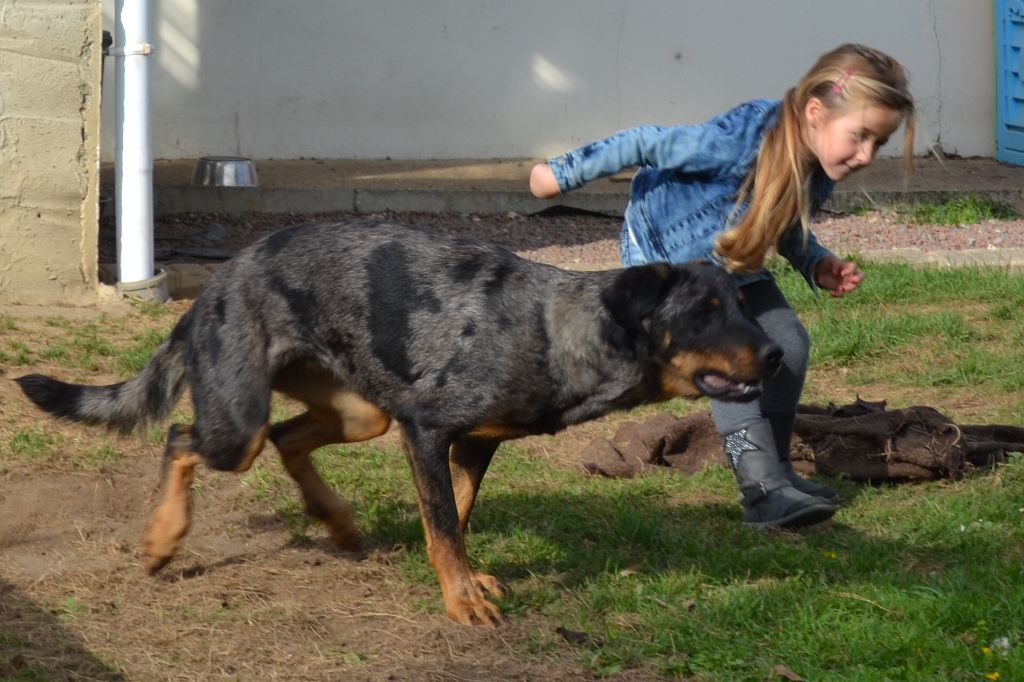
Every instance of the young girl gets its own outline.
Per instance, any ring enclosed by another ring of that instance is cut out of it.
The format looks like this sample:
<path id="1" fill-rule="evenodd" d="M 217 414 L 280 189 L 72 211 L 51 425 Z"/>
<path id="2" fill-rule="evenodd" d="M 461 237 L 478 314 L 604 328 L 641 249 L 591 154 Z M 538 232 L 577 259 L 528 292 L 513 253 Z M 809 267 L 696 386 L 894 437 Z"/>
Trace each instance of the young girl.
<path id="1" fill-rule="evenodd" d="M 795 412 L 802 392 L 810 346 L 808 334 L 763 264 L 771 249 L 787 259 L 813 289 L 820 287 L 839 297 L 854 290 L 864 277 L 854 262 L 839 259 L 816 241 L 808 221 L 830 195 L 835 183 L 868 164 L 901 123 L 905 124 L 904 156 L 910 171 L 914 136 L 914 107 L 904 69 L 886 53 L 851 43 L 823 55 L 782 101 L 756 100 L 742 104 L 700 125 L 671 127 L 645 126 L 627 130 L 532 167 L 530 189 L 539 198 L 550 198 L 631 166 L 641 166 L 634 176 L 621 237 L 621 258 L 626 267 L 653 261 L 681 262 L 699 258 L 711 260 L 732 273 L 761 327 L 784 349 L 784 368 L 766 384 L 761 399 L 752 403 L 727 403 L 711 400 L 712 413 L 742 494 L 743 522 L 756 527 L 793 527 L 817 523 L 834 515 L 838 498 L 834 491 L 796 476 L 788 457 Z"/>

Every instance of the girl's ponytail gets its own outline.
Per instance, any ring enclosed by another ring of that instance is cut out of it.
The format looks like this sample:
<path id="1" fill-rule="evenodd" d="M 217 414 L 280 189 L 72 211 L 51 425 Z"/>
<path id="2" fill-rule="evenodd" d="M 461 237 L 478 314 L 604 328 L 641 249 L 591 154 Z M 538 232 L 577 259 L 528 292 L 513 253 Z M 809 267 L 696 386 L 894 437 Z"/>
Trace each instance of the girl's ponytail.
<path id="1" fill-rule="evenodd" d="M 861 45 L 846 44 L 822 56 L 798 84 L 786 93 L 782 103 L 778 124 L 764 135 L 755 165 L 739 190 L 734 215 L 748 199 L 750 205 L 736 223 L 718 238 L 715 248 L 730 270 L 746 272 L 760 270 L 770 249 L 774 247 L 783 233 L 799 221 L 805 235 L 809 229 L 810 211 L 809 182 L 816 160 L 806 147 L 803 130 L 803 113 L 810 98 L 817 98 L 835 115 L 866 106 L 883 106 L 900 113 L 905 127 L 904 154 L 908 174 L 913 171 L 914 107 L 905 70 L 898 62 L 881 52 Z"/>

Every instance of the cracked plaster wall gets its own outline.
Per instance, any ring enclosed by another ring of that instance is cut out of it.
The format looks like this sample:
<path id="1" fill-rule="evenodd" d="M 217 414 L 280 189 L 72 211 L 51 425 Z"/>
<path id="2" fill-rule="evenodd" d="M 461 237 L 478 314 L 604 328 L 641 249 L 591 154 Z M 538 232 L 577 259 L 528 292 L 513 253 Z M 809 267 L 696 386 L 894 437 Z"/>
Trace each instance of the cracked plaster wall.
<path id="1" fill-rule="evenodd" d="M 83 304 L 95 301 L 100 293 L 97 274 L 99 139 L 100 105 L 99 101 L 101 12 L 99 0 L 69 0 L 47 3 L 0 0 L 0 163 L 4 169 L 0 176 L 0 303 L 33 304 Z"/>

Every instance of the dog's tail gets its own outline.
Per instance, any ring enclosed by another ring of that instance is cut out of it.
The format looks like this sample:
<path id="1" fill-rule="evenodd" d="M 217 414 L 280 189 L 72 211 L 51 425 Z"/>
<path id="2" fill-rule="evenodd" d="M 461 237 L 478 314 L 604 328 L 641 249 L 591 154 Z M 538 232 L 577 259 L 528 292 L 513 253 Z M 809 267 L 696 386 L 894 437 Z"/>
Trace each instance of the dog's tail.
<path id="1" fill-rule="evenodd" d="M 184 359 L 187 333 L 192 323 L 192 309 L 180 319 L 170 335 L 161 345 L 140 373 L 127 381 L 105 386 L 94 386 L 71 384 L 38 374 L 26 375 L 16 380 L 25 394 L 39 407 L 55 417 L 92 424 L 104 424 L 122 431 L 129 431 L 138 425 L 166 418 L 180 397 L 185 387 L 185 366 Z"/>

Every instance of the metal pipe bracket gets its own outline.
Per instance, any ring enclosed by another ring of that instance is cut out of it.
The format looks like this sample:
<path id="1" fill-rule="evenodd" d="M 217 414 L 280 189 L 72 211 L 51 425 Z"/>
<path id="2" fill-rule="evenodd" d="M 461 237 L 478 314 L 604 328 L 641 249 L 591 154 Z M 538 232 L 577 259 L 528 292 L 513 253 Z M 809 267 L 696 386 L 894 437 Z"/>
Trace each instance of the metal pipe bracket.
<path id="1" fill-rule="evenodd" d="M 110 47 L 108 54 L 114 56 L 133 56 L 140 55 L 147 56 L 151 54 L 155 49 L 153 45 L 148 43 L 139 43 L 131 46 L 117 47 Z"/>

